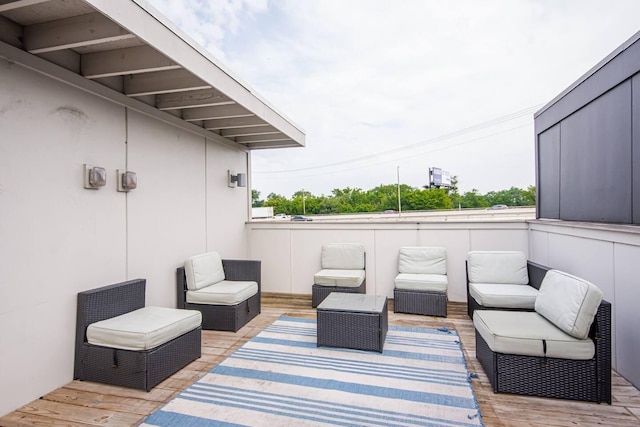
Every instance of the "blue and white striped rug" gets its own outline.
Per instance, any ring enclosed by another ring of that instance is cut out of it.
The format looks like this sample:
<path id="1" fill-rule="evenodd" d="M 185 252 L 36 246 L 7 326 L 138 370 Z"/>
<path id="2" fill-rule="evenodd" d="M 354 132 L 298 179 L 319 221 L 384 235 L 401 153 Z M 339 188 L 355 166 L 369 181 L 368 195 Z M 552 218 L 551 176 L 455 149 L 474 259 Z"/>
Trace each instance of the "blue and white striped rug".
<path id="1" fill-rule="evenodd" d="M 483 426 L 456 331 L 390 326 L 382 354 L 355 350 L 316 347 L 316 320 L 283 316 L 244 345 L 165 406 L 148 417 L 141 426 L 297 426 L 320 425 L 359 426 Z"/>

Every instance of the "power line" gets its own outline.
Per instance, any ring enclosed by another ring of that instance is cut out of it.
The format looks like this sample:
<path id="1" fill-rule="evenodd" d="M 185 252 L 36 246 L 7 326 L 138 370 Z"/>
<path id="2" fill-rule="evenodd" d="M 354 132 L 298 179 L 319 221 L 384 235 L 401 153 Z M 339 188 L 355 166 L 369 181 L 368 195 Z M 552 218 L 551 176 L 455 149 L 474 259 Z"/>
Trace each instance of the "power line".
<path id="1" fill-rule="evenodd" d="M 395 153 L 413 149 L 427 145 L 433 144 L 456 137 L 500 124 L 519 118 L 537 111 L 543 104 L 538 104 L 491 120 L 474 125 L 446 134 L 408 145 L 364 156 L 327 164 L 293 169 L 274 171 L 254 171 L 253 174 L 265 174 L 298 172 L 324 168 L 354 163 Z M 451 145 L 450 147 L 461 145 L 464 143 Z M 449 147 L 444 147 L 434 151 L 438 151 Z M 499 132 L 488 136 L 496 135 L 503 132 Z M 478 138 L 467 142 L 471 142 L 482 138 Z"/>

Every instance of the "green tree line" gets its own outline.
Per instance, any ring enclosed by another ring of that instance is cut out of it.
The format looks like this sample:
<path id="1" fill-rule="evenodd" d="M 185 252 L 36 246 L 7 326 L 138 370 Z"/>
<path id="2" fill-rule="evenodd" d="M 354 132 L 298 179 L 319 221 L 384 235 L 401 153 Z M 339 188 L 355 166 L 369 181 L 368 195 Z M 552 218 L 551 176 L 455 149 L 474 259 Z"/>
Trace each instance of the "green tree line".
<path id="1" fill-rule="evenodd" d="M 291 199 L 272 192 L 262 201 L 258 190 L 252 190 L 252 207 L 273 206 L 275 214 L 282 213 L 290 215 L 313 214 L 331 214 L 381 212 L 388 210 L 398 210 L 398 186 L 394 184 L 382 185 L 366 191 L 358 188 L 333 189 L 330 195 L 324 195 L 316 196 L 307 191 L 302 190 L 295 192 Z M 495 205 L 501 204 L 509 206 L 535 206 L 535 187 L 531 186 L 526 189 L 512 187 L 508 190 L 494 191 L 482 194 L 475 189 L 463 194 L 458 193 L 456 180 L 454 177 L 451 188 L 415 188 L 405 184 L 400 184 L 401 211 L 471 208 L 485 208 Z"/>

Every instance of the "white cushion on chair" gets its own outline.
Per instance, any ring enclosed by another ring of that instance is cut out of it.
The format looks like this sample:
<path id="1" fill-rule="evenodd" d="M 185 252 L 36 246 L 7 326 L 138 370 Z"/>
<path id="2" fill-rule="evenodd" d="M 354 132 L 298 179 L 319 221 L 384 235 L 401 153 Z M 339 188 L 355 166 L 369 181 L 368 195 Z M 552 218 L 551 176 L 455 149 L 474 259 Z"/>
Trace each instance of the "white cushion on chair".
<path id="1" fill-rule="evenodd" d="M 579 360 L 588 360 L 594 357 L 595 347 L 592 339 L 578 339 L 562 331 L 542 316 L 535 312 L 475 310 L 473 322 L 476 329 L 493 351 L 498 353 L 524 355 L 532 356 Z"/>
<path id="2" fill-rule="evenodd" d="M 592 323 L 603 297 L 602 292 L 592 283 L 567 273 L 556 270 L 549 270 L 542 282 L 535 306 L 535 310 L 563 331 L 579 339 L 585 339 L 588 335 Z"/>
<path id="3" fill-rule="evenodd" d="M 87 342 L 93 345 L 137 351 L 152 349 L 200 326 L 202 321 L 202 316 L 200 311 L 148 306 L 111 318 L 90 324 L 87 328 Z"/>
<path id="4" fill-rule="evenodd" d="M 346 243 L 323 244 L 321 251 L 321 269 L 327 269 L 350 270 L 363 270 L 365 267 L 365 253 L 364 246 L 360 244 Z"/>
<path id="5" fill-rule="evenodd" d="M 529 282 L 526 257 L 523 252 L 513 251 L 472 251 L 468 253 L 468 277 L 470 283 L 514 284 L 527 285 Z"/>
<path id="6" fill-rule="evenodd" d="M 538 290 L 531 286 L 525 285 L 474 283 L 469 283 L 469 295 L 480 305 L 484 307 L 507 308 L 534 309 L 538 292 Z"/>
<path id="7" fill-rule="evenodd" d="M 356 270 L 324 269 L 314 275 L 314 284 L 318 285 L 329 286 L 354 287 L 359 287 L 364 282 L 365 276 L 365 270 Z"/>
<path id="8" fill-rule="evenodd" d="M 446 292 L 448 284 L 447 276 L 443 274 L 425 274 L 399 273 L 394 280 L 394 284 L 396 289 L 423 291 Z"/>
<path id="9" fill-rule="evenodd" d="M 194 256 L 186 260 L 184 264 L 187 283 L 188 290 L 197 290 L 212 285 L 221 281 L 226 280 L 220 255 L 216 252 L 211 252 Z"/>
<path id="10" fill-rule="evenodd" d="M 197 290 L 188 290 L 186 294 L 186 301 L 189 303 L 219 305 L 235 305 L 249 298 L 258 293 L 258 286 L 256 282 L 252 281 L 230 281 L 224 280 L 213 285 Z"/>
<path id="11" fill-rule="evenodd" d="M 446 252 L 445 248 L 439 247 L 402 247 L 399 251 L 399 256 L 398 269 L 399 273 L 422 274 L 437 274 L 444 275 L 447 273 L 446 262 Z"/>

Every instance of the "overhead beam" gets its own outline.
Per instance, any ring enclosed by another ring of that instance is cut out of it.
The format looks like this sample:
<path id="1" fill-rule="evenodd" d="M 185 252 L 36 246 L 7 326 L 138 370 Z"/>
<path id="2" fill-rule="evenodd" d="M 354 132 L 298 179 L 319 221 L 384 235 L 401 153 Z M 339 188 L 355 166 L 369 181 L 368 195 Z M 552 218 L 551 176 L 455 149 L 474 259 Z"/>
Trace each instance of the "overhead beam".
<path id="1" fill-rule="evenodd" d="M 183 69 L 163 71 L 125 76 L 124 81 L 124 86 L 125 94 L 129 96 L 139 96 L 165 93 L 186 91 L 200 89 L 210 88 L 211 86 L 191 73 Z"/>
<path id="2" fill-rule="evenodd" d="M 182 116 L 185 121 L 191 121 L 217 119 L 254 116 L 255 115 L 245 108 L 236 104 L 232 104 L 230 105 L 225 105 L 208 107 L 194 108 L 184 110 Z"/>
<path id="3" fill-rule="evenodd" d="M 223 94 L 218 90 L 211 88 L 209 89 L 199 90 L 176 93 L 161 94 L 157 96 L 156 107 L 161 110 L 166 110 L 192 108 L 209 106 L 228 105 L 236 103 Z"/>
<path id="4" fill-rule="evenodd" d="M 258 135 L 238 137 L 235 138 L 235 141 L 242 144 L 263 142 L 286 141 L 291 139 L 282 133 L 267 135 Z"/>
<path id="5" fill-rule="evenodd" d="M 264 126 L 257 126 L 249 128 L 227 129 L 221 131 L 221 136 L 228 137 L 228 138 L 233 137 L 255 135 L 261 135 L 282 133 L 269 124 Z"/>
<path id="6" fill-rule="evenodd" d="M 290 140 L 286 141 L 282 141 L 263 143 L 252 143 L 246 144 L 246 148 L 252 150 L 261 149 L 284 148 L 289 148 L 299 146 L 297 145 L 293 145 L 294 141 L 290 139 Z"/>
<path id="7" fill-rule="evenodd" d="M 24 30 L 24 46 L 26 51 L 35 54 L 96 44 L 133 38 L 136 37 L 100 13 L 92 13 L 63 19 L 26 26 Z"/>
<path id="8" fill-rule="evenodd" d="M 45 2 L 50 0 L 16 0 L 18 1 L 10 0 L 0 0 L 0 12 L 4 12 L 24 7 L 31 6 L 36 4 Z"/>
<path id="9" fill-rule="evenodd" d="M 170 70 L 182 68 L 176 63 L 149 46 L 148 45 L 84 54 L 81 58 L 81 74 L 88 78 L 96 78 L 109 77 L 118 75 L 135 74 Z"/>
<path id="10" fill-rule="evenodd" d="M 259 126 L 263 126 L 267 124 L 265 121 L 255 116 L 251 117 L 235 118 L 221 119 L 207 120 L 203 122 L 203 127 L 208 130 L 215 129 L 223 129 L 242 128 Z"/>

